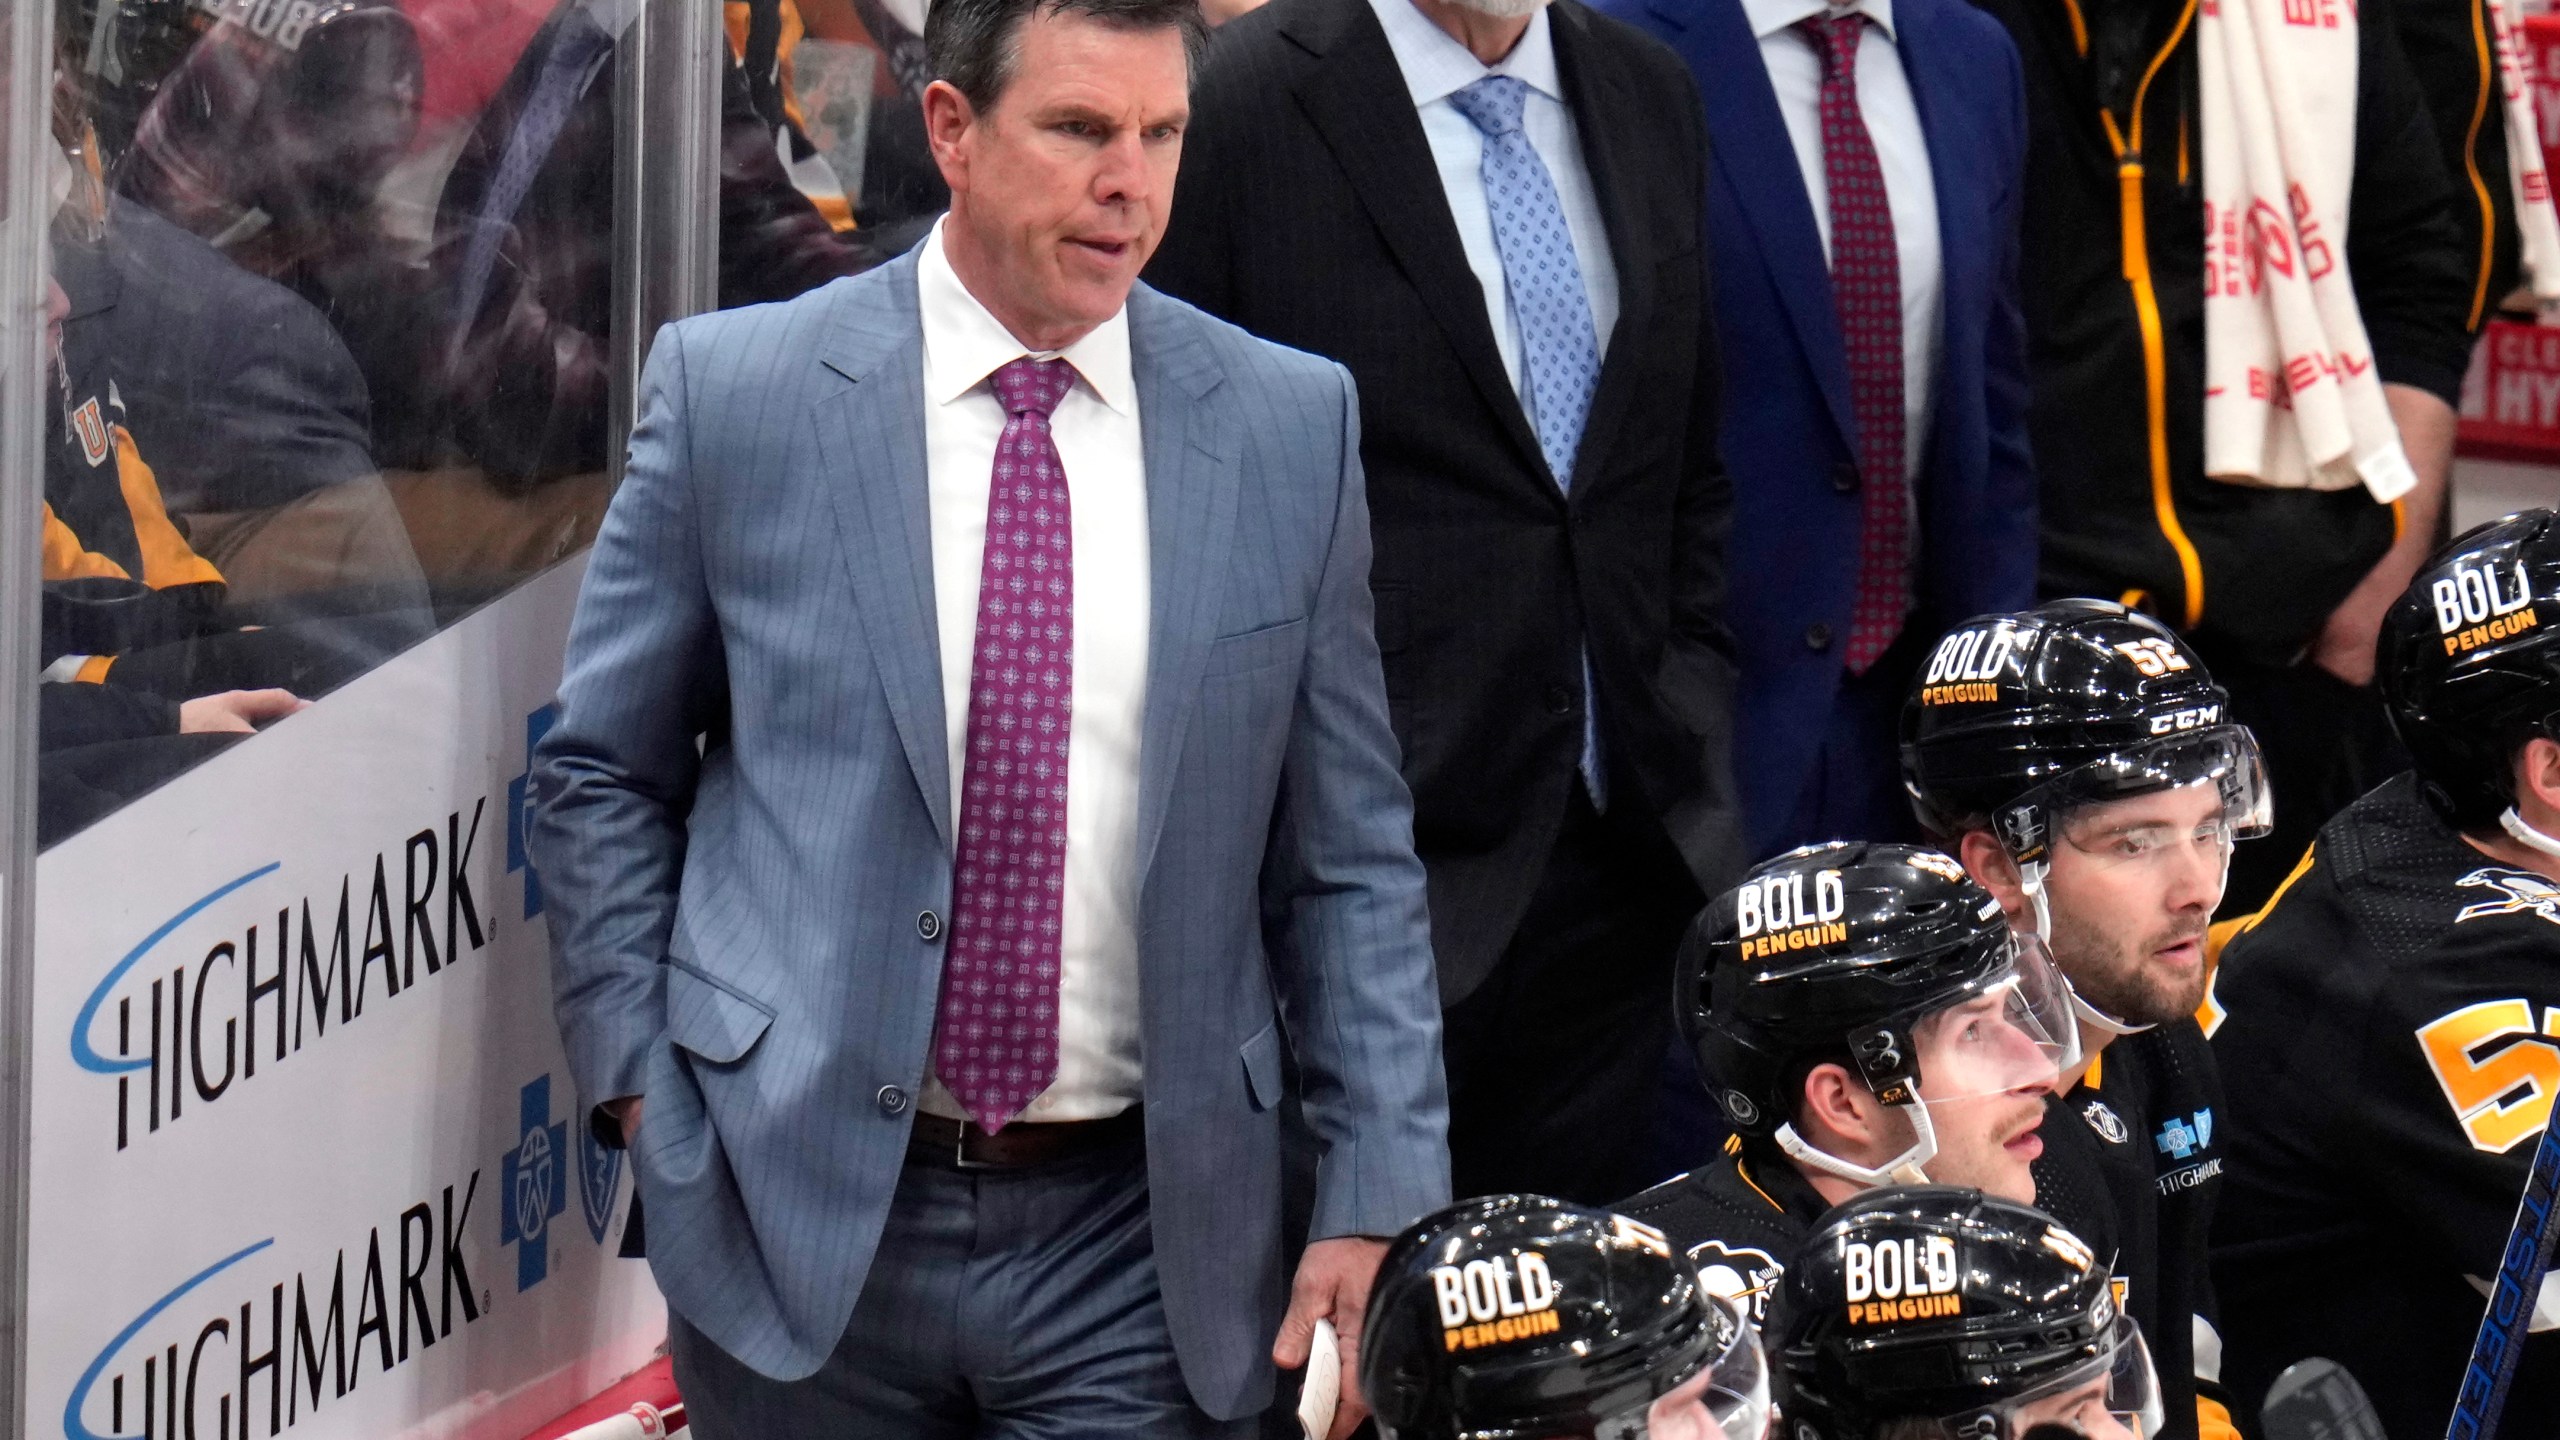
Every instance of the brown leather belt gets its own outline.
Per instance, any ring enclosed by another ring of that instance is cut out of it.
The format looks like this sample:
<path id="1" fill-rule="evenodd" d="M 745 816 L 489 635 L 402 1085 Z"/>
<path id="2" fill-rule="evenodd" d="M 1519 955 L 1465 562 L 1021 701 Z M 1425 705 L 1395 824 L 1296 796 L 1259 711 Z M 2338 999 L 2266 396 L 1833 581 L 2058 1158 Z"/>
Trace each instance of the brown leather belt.
<path id="1" fill-rule="evenodd" d="M 992 1135 L 974 1124 L 921 1113 L 915 1117 L 907 1151 L 908 1163 L 963 1170 L 1011 1170 L 1053 1164 L 1142 1139 L 1143 1134 L 1142 1108 L 1135 1106 L 1103 1120 L 1041 1123 L 1014 1122 Z"/>

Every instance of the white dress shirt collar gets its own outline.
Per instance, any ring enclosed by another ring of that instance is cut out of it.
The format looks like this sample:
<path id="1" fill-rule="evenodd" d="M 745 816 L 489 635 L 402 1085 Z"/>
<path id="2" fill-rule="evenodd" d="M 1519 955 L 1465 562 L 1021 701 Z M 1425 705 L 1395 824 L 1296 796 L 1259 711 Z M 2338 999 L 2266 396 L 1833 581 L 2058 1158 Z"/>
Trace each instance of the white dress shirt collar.
<path id="1" fill-rule="evenodd" d="M 1509 54 L 1490 68 L 1407 0 L 1371 0 L 1417 108 L 1436 102 L 1489 75 L 1510 75 L 1557 102 L 1564 101 L 1548 12 L 1543 8 L 1533 15 L 1525 32 Z"/>
<path id="2" fill-rule="evenodd" d="M 1827 14 L 1863 13 L 1873 20 L 1888 39 L 1896 39 L 1892 0 L 1860 0 L 1857 4 L 1835 5 L 1823 0 L 1741 0 L 1755 38 L 1764 39 L 1810 18 Z"/>
<path id="3" fill-rule="evenodd" d="M 918 259 L 918 293 L 924 343 L 924 371 L 929 402 L 944 406 L 985 382 L 998 368 L 1025 356 L 1065 359 L 1103 404 L 1125 417 L 1135 413 L 1135 394 L 1126 306 L 1060 352 L 1033 352 L 1016 337 L 968 290 L 951 266 L 944 249 L 944 221 L 937 221 Z"/>

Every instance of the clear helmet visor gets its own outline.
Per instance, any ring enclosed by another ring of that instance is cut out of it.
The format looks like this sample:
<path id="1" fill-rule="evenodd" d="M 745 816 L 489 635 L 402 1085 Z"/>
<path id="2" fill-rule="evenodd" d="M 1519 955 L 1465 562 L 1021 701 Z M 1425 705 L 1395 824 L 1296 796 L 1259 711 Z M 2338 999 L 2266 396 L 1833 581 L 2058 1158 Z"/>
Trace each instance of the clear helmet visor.
<path id="1" fill-rule="evenodd" d="M 2070 990 L 2041 937 L 2013 932 L 2008 937 L 2009 963 L 1923 1015 L 1846 1037 L 1861 1066 L 1899 1065 L 1903 1078 L 1883 1081 L 1871 1067 L 1867 1081 L 1910 1127 L 1905 1146 L 1894 1158 L 1872 1166 L 1826 1152 L 1798 1134 L 1792 1124 L 1779 1126 L 1772 1137 L 1782 1150 L 1804 1164 L 1864 1186 L 1930 1183 L 1924 1167 L 1940 1153 L 1935 1109 L 1985 1097 L 2055 1089 L 2060 1077 L 2080 1064 L 2081 1048 Z"/>
<path id="2" fill-rule="evenodd" d="M 2272 797 L 2260 752 L 2251 732 L 2239 725 L 2219 724 L 2183 732 L 2174 732 L 2077 767 L 2028 792 L 1994 816 L 1996 832 L 2013 858 L 2027 864 L 2048 860 L 2056 838 L 2080 839 L 2092 816 L 2115 812 L 2119 801 L 2208 786 L 2210 803 L 2189 828 L 2209 831 L 2223 843 L 2261 837 L 2272 830 Z"/>
<path id="3" fill-rule="evenodd" d="M 1983 1426 L 1981 1410 L 1942 1418 L 1939 1426 L 1946 1435 L 1996 1435 L 2003 1440 L 2021 1440 L 2038 1426 L 2061 1426 L 2091 1440 L 2153 1440 L 2165 1426 L 2165 1409 L 2157 1379 L 2143 1339 L 2129 1316 L 2118 1312 L 2102 1353 L 2068 1372 L 1992 1408 L 1997 1427 Z"/>
<path id="4" fill-rule="evenodd" d="M 1732 1326 L 1733 1340 L 1714 1361 L 1652 1401 L 1638 1423 L 1610 1432 L 1603 1428 L 1606 1440 L 1767 1440 L 1773 1413 L 1768 1365 L 1756 1331 L 1741 1308 L 1732 1300 L 1703 1291 L 1702 1295 L 1723 1312 Z"/>
<path id="5" fill-rule="evenodd" d="M 1915 1090 L 1923 1103 L 1942 1103 L 2030 1089 L 2049 1089 L 2080 1061 L 2080 1043 L 2069 988 L 2043 940 L 2033 934 L 2010 935 L 2011 964 L 1954 1002 L 1918 1018 L 1910 1026 L 1917 1067 Z"/>

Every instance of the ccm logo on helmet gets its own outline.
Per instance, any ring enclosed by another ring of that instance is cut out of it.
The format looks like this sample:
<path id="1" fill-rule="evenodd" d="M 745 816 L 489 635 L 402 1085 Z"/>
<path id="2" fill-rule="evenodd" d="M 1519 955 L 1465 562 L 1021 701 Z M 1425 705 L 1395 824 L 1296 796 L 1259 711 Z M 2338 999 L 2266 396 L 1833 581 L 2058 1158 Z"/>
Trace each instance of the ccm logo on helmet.
<path id="1" fill-rule="evenodd" d="M 1429 1271 L 1444 1328 L 1447 1351 L 1478 1348 L 1557 1332 L 1562 1322 L 1553 1309 L 1557 1289 L 1542 1255 L 1532 1251 L 1508 1258 L 1474 1259 L 1461 1266 L 1438 1265 Z"/>
<path id="2" fill-rule="evenodd" d="M 1812 901 L 1808 905 L 1804 873 L 1774 875 L 1744 885 L 1736 892 L 1737 930 L 1743 958 L 1751 959 L 1810 946 L 1843 942 L 1848 938 L 1848 927 L 1841 921 L 1846 909 L 1845 888 L 1840 870 L 1821 870 L 1814 875 Z"/>
<path id="3" fill-rule="evenodd" d="M 2456 564 L 2451 575 L 2435 580 L 2430 588 L 2430 596 L 2448 656 L 2502 639 L 2538 626 L 2538 616 L 2531 607 L 2532 597 L 2524 565 L 2521 561 L 2514 563 L 2512 594 L 2503 589 L 2498 566 L 2479 567 Z"/>
<path id="4" fill-rule="evenodd" d="M 1960 1314 L 1959 1275 L 1953 1238 L 1936 1235 L 1873 1242 L 1842 1241 L 1842 1256 L 1848 1316 L 1852 1324 L 1879 1324 Z"/>
<path id="5" fill-rule="evenodd" d="M 1934 652 L 1922 680 L 1921 703 L 1925 705 L 1996 701 L 1999 697 L 1998 678 L 2015 666 L 2017 630 L 2004 622 L 1987 630 L 1961 630 L 1944 637 Z"/>
<path id="6" fill-rule="evenodd" d="M 2150 734 L 2159 735 L 2212 726 L 2221 723 L 2221 707 L 2217 705 L 2180 710 L 2152 717 L 2149 723 Z"/>

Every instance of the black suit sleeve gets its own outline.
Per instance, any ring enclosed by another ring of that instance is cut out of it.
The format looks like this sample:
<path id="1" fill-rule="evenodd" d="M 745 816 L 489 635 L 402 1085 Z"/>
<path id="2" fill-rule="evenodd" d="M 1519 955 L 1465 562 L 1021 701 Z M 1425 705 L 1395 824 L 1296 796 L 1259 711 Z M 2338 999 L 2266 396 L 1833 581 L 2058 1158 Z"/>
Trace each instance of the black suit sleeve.
<path id="1" fill-rule="evenodd" d="M 92 683 L 64 682 L 39 685 L 39 749 L 47 752 L 87 745 L 178 734 L 179 726 L 178 705 L 159 696 Z"/>
<path id="2" fill-rule="evenodd" d="M 1234 47 L 1212 44 L 1193 87 L 1193 114 L 1184 134 L 1172 210 L 1167 229 L 1143 276 L 1148 283 L 1211 314 L 1232 319 L 1235 295 L 1231 277 L 1234 249 L 1229 231 L 1231 212 L 1222 181 L 1235 162 L 1225 138 L 1235 122 L 1228 97 L 1242 87 L 1219 83 L 1218 73 L 1236 64 Z"/>
<path id="3" fill-rule="evenodd" d="M 1699 791 L 1665 813 L 1665 825 L 1701 887 L 1711 894 L 1725 887 L 1746 858 L 1741 852 L 1730 752 L 1737 674 L 1734 644 L 1724 616 L 1734 487 L 1720 452 L 1721 352 L 1714 318 L 1708 247 L 1702 234 L 1698 237 L 1699 301 L 1694 378 L 1689 400 L 1688 431 L 1676 503 L 1670 626 L 1658 683 L 1667 703 L 1702 748 Z M 1703 217 L 1708 143 L 1698 89 L 1684 66 L 1672 69 L 1685 144 L 1680 153 L 1695 157 L 1687 181 L 1687 213 Z"/>
<path id="4" fill-rule="evenodd" d="M 2346 247 L 2354 288 L 2380 376 L 2385 382 L 2415 386 L 2457 404 L 2470 346 L 2468 312 L 2475 279 L 2463 256 L 2442 154 L 2425 102 L 2399 41 L 2391 8 L 2382 0 L 2368 0 L 2360 12 L 2363 21 L 2356 166 Z"/>

